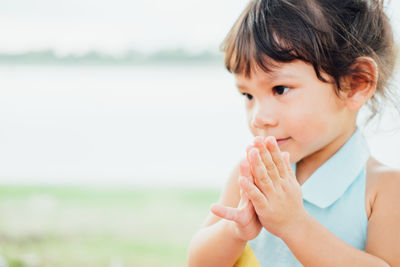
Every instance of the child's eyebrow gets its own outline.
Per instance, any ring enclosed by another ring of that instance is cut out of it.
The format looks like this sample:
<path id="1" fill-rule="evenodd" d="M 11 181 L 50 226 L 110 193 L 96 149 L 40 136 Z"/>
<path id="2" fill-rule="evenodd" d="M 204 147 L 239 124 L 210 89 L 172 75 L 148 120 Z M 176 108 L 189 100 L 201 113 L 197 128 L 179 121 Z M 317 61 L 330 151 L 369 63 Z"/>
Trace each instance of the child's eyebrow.
<path id="1" fill-rule="evenodd" d="M 273 73 L 268 73 L 267 75 L 269 79 L 274 80 L 280 78 L 297 78 L 299 77 L 295 74 L 291 73 L 285 73 L 271 72 Z"/>
<path id="2" fill-rule="evenodd" d="M 243 85 L 237 83 L 236 85 L 237 89 L 243 89 L 243 90 L 247 89 L 247 87 Z"/>
<path id="3" fill-rule="evenodd" d="M 242 90 L 247 90 L 249 89 L 245 86 L 240 84 L 236 84 L 236 86 L 239 91 Z"/>
<path id="4" fill-rule="evenodd" d="M 297 78 L 299 77 L 295 74 L 289 73 L 282 73 L 270 72 L 272 73 L 268 73 L 267 76 L 269 81 L 267 82 L 270 82 L 274 80 L 286 78 L 289 79 Z M 249 90 L 246 86 L 239 83 L 236 83 L 236 87 L 240 90 Z"/>

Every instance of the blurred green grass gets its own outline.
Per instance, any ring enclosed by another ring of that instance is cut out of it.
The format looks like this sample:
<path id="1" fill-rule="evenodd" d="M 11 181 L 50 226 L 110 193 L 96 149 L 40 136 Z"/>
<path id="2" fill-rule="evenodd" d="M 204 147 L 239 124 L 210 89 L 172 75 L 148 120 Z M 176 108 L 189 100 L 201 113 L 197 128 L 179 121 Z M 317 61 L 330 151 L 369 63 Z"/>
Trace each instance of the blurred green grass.
<path id="1" fill-rule="evenodd" d="M 124 266 L 147 267 L 159 266 L 172 267 L 186 266 L 187 248 L 191 237 L 204 221 L 211 203 L 217 201 L 219 190 L 212 188 L 178 188 L 122 187 L 105 187 L 9 186 L 2 185 L 0 189 L 0 254 L 7 260 L 10 267 L 68 267 L 73 266 L 120 267 Z"/>

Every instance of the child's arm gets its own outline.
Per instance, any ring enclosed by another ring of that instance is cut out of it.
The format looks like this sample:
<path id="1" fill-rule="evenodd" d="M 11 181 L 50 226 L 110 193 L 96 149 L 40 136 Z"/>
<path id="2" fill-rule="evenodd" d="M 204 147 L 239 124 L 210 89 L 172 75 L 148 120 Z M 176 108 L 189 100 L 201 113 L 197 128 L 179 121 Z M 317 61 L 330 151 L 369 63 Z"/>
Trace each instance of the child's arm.
<path id="1" fill-rule="evenodd" d="M 189 249 L 188 265 L 191 267 L 200 266 L 205 266 L 210 267 L 214 266 L 221 267 L 227 266 L 232 267 L 235 262 L 242 252 L 248 240 L 252 239 L 257 236 L 261 229 L 261 225 L 255 213 L 251 202 L 239 191 L 238 180 L 238 176 L 247 179 L 252 179 L 249 165 L 245 159 L 241 163 L 239 168 L 236 168 L 228 182 L 227 186 L 222 194 L 218 205 L 213 205 L 211 211 L 217 215 L 210 214 L 206 221 L 204 227 L 197 232 L 192 239 Z M 228 220 L 222 219 L 220 217 L 228 218 Z"/>
<path id="2" fill-rule="evenodd" d="M 370 220 L 368 231 L 367 252 L 354 248 L 337 237 L 307 213 L 303 206 L 300 186 L 297 181 L 295 175 L 291 169 L 288 157 L 282 158 L 279 147 L 270 139 L 267 143 L 269 154 L 265 151 L 251 150 L 249 159 L 255 183 L 248 183 L 242 179 L 242 187 L 253 204 L 260 221 L 264 228 L 283 240 L 301 263 L 305 266 L 322 266 L 326 267 L 341 266 L 363 267 L 368 266 L 400 266 L 400 249 L 398 243 L 400 239 L 400 230 L 398 226 L 400 219 L 400 199 L 397 192 L 400 187 L 400 173 L 395 180 L 376 201 L 373 214 Z"/>
<path id="3" fill-rule="evenodd" d="M 386 255 L 386 259 L 392 259 L 385 261 L 379 257 L 375 256 L 377 253 L 370 254 L 371 251 L 363 251 L 353 247 L 341 240 L 312 217 L 309 216 L 302 219 L 296 227 L 280 236 L 301 263 L 306 267 L 321 266 L 331 267 L 341 266 L 364 267 L 391 267 L 399 266 L 399 259 L 398 238 L 397 243 L 392 242 L 388 243 L 373 244 L 380 247 L 381 254 Z"/>
<path id="4" fill-rule="evenodd" d="M 382 182 L 377 193 L 372 209 L 371 217 L 369 218 L 366 251 L 362 251 L 352 247 L 338 238 L 310 216 L 299 225 L 297 230 L 288 233 L 282 238 L 301 262 L 306 266 L 369 266 L 400 267 L 400 248 L 399 244 L 400 240 L 400 198 L 399 194 L 400 184 L 400 171 L 383 174 L 382 178 Z"/>

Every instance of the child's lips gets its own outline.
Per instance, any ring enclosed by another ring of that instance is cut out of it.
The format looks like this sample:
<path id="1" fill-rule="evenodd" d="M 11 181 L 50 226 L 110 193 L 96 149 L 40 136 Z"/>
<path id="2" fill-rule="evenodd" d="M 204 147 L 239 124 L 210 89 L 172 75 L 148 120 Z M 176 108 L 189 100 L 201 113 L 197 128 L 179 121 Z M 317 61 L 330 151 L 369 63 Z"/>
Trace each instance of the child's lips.
<path id="1" fill-rule="evenodd" d="M 279 146 L 280 146 L 288 141 L 289 141 L 290 137 L 286 138 L 280 139 L 277 139 L 277 142 Z"/>

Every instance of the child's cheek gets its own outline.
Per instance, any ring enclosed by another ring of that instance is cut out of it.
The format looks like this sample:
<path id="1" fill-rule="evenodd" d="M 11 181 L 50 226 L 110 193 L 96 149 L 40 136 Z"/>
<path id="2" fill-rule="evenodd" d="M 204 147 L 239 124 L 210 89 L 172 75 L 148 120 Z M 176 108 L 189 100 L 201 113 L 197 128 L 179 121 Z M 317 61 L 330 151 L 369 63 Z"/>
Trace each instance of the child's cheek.
<path id="1" fill-rule="evenodd" d="M 306 143 L 313 142 L 314 140 L 314 142 L 322 136 L 326 135 L 327 131 L 327 126 L 310 120 L 303 123 L 298 124 L 296 133 L 298 137 L 299 140 L 301 140 Z"/>
<path id="2" fill-rule="evenodd" d="M 296 142 L 303 149 L 309 150 L 313 150 L 323 143 L 324 136 L 325 138 L 329 132 L 329 123 L 325 122 L 319 118 L 315 116 L 306 116 L 309 114 L 298 114 L 295 119 L 291 120 L 290 125 L 287 125 L 288 129 L 290 129 L 290 132 L 288 132 Z"/>

